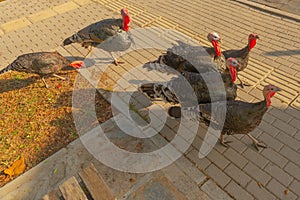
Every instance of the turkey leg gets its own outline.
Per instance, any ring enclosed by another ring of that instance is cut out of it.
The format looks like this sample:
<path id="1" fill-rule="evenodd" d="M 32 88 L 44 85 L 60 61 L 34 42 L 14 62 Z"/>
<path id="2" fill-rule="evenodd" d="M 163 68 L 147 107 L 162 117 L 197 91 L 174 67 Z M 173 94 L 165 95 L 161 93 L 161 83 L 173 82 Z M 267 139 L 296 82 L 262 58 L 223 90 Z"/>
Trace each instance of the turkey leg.
<path id="1" fill-rule="evenodd" d="M 220 136 L 220 142 L 223 146 L 228 147 L 228 145 L 226 144 L 233 142 L 231 141 L 225 141 L 224 136 L 222 133 Z"/>
<path id="2" fill-rule="evenodd" d="M 249 133 L 247 135 L 252 141 L 257 150 L 259 151 L 259 148 L 257 147 L 267 148 L 267 145 L 262 142 L 260 142 L 256 139 Z"/>
<path id="3" fill-rule="evenodd" d="M 252 86 L 248 83 L 244 83 L 239 77 L 238 75 L 237 78 L 240 82 L 240 87 L 243 88 L 244 88 L 244 84 L 246 86 Z"/>

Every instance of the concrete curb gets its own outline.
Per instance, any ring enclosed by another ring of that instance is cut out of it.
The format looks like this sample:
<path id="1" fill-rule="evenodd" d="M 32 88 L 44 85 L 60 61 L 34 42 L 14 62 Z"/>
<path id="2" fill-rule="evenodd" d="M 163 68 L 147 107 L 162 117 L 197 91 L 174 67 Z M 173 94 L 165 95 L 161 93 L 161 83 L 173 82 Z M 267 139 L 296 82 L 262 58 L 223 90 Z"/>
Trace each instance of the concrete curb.
<path id="1" fill-rule="evenodd" d="M 299 23 L 300 23 L 300 16 L 295 14 L 289 13 L 285 11 L 282 11 L 278 9 L 272 7 L 259 3 L 254 2 L 247 0 L 230 0 L 232 1 L 240 3 L 246 5 L 250 7 L 261 11 L 266 12 L 273 15 L 284 18 L 295 21 Z"/>

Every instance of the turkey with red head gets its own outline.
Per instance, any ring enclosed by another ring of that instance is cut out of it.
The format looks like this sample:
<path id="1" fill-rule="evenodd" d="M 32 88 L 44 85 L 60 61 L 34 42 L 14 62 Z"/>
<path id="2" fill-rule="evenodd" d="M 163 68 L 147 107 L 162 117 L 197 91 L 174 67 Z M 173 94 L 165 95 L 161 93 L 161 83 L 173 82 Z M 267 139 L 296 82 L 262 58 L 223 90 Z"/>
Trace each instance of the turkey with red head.
<path id="1" fill-rule="evenodd" d="M 210 103 L 206 104 L 199 104 L 199 107 L 184 107 L 174 106 L 169 108 L 168 112 L 171 117 L 179 118 L 182 116 L 188 118 L 195 118 L 209 125 L 210 124 L 218 129 L 219 124 L 224 123 L 221 134 L 220 139 L 221 144 L 227 146 L 224 140 L 224 135 L 241 134 L 245 134 L 251 139 L 257 150 L 259 146 L 260 147 L 266 148 L 266 145 L 253 137 L 250 133 L 252 131 L 260 124 L 264 115 L 270 106 L 271 104 L 271 99 L 280 89 L 273 85 L 269 85 L 264 87 L 263 92 L 264 100 L 254 103 L 250 103 L 241 101 L 233 100 L 225 102 L 215 102 L 213 106 Z M 222 112 L 224 107 L 224 103 L 226 104 L 226 108 L 225 112 Z M 215 118 L 212 118 L 212 113 L 214 113 Z M 214 109 L 212 112 L 212 108 Z"/>
<path id="2" fill-rule="evenodd" d="M 71 66 L 75 68 L 79 68 L 85 63 L 82 61 L 76 61 L 72 62 L 67 59 L 57 52 L 34 52 L 36 53 L 32 53 L 24 54 L 19 56 L 10 64 L 5 68 L 0 71 L 0 75 L 9 71 L 14 71 L 37 74 L 41 76 L 43 82 L 48 89 L 49 87 L 44 79 L 44 77 L 49 76 L 54 76 L 59 78 L 65 80 L 65 78 L 57 75 L 56 73 L 60 71 L 63 67 Z"/>
<path id="3" fill-rule="evenodd" d="M 234 100 L 237 95 L 237 88 L 234 83 L 236 79 L 236 70 L 239 64 L 236 60 L 232 58 L 228 58 L 227 61 L 229 69 L 229 73 L 225 73 L 221 74 L 221 79 L 218 79 L 219 72 L 209 72 L 202 74 L 190 72 L 182 72 L 180 76 L 172 79 L 171 81 L 162 83 L 161 82 L 155 83 L 146 83 L 140 86 L 138 90 L 147 96 L 151 100 L 162 99 L 166 102 L 175 104 L 184 102 L 186 104 L 193 101 L 193 95 L 187 92 L 188 87 L 191 86 L 197 98 L 198 103 L 208 103 L 212 101 L 229 100 Z M 217 84 L 221 80 L 223 84 Z M 187 84 L 190 86 L 185 85 Z"/>
<path id="4" fill-rule="evenodd" d="M 82 29 L 73 35 L 67 38 L 63 42 L 64 46 L 74 43 L 79 43 L 86 48 L 96 46 L 110 53 L 115 63 L 117 66 L 120 62 L 117 61 L 112 54 L 112 52 L 117 52 L 124 51 L 130 48 L 131 44 L 134 42 L 132 37 L 129 31 L 129 24 L 131 20 L 128 10 L 125 8 L 121 9 L 121 14 L 122 18 L 118 19 L 105 19 L 90 25 Z"/>
<path id="5" fill-rule="evenodd" d="M 220 38 L 217 33 L 209 33 L 207 37 L 210 42 L 211 42 L 213 47 L 198 46 L 194 46 L 181 42 L 183 41 L 177 41 L 178 45 L 168 49 L 166 53 L 162 55 L 155 61 L 150 63 L 157 63 L 166 65 L 180 72 L 184 72 L 203 73 L 211 71 L 215 71 L 210 67 L 206 67 L 208 62 L 213 62 L 217 70 L 221 73 L 228 73 L 226 65 L 226 60 L 222 53 L 221 54 L 221 49 Z"/>
<path id="6" fill-rule="evenodd" d="M 255 47 L 258 38 L 260 37 L 256 34 L 253 33 L 249 35 L 248 39 L 248 43 L 244 48 L 237 50 L 227 50 L 222 52 L 226 59 L 230 57 L 236 58 L 240 64 L 240 66 L 238 69 L 238 71 L 243 71 L 247 66 L 250 55 L 251 50 Z M 241 87 L 243 85 L 242 81 L 238 78 L 241 83 Z"/>

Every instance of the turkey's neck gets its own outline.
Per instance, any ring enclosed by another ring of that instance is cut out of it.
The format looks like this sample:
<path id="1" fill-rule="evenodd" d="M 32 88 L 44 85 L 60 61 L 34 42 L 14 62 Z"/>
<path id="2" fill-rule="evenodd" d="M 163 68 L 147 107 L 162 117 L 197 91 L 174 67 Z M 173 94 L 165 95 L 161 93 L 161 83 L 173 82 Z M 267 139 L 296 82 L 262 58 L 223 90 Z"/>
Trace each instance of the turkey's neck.
<path id="1" fill-rule="evenodd" d="M 123 19 L 123 30 L 127 32 L 128 30 L 129 32 L 129 29 L 130 17 L 128 16 L 124 16 Z"/>
<path id="2" fill-rule="evenodd" d="M 213 39 L 212 44 L 215 50 L 216 56 L 219 56 L 217 57 L 221 56 L 221 50 L 219 42 L 218 42 L 214 40 Z"/>
<path id="3" fill-rule="evenodd" d="M 266 105 L 267 108 L 271 106 L 271 99 L 275 94 L 275 92 L 266 92 L 268 93 L 264 93 L 264 94 Z"/>
<path id="4" fill-rule="evenodd" d="M 250 39 L 248 43 L 248 50 L 249 52 L 255 47 L 256 43 L 256 39 Z"/>

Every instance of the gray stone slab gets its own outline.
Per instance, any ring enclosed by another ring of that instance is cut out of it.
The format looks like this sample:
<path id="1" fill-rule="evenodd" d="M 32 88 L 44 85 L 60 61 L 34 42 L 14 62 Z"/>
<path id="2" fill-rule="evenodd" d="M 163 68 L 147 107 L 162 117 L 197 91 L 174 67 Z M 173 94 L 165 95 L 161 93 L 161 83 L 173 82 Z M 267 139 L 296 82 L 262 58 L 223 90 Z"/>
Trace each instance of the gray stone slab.
<path id="1" fill-rule="evenodd" d="M 209 179 L 206 183 L 201 186 L 201 189 L 209 195 L 212 199 L 225 200 L 231 200 L 232 198 L 220 188 L 212 181 L 210 180 Z"/>

